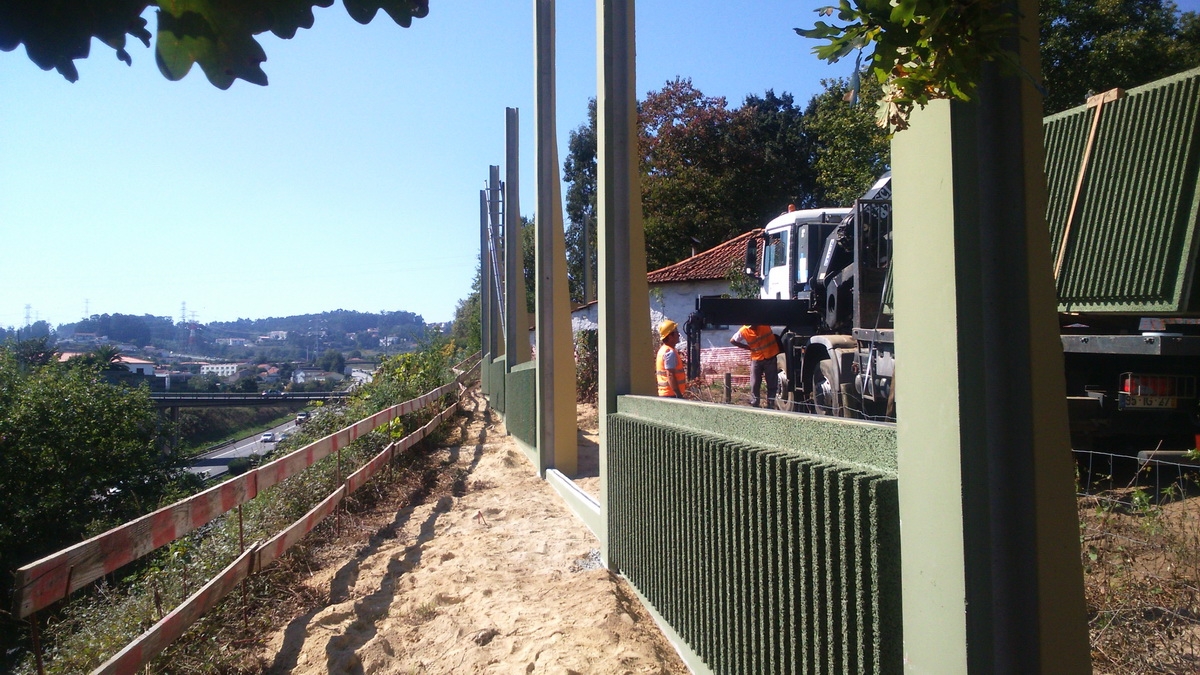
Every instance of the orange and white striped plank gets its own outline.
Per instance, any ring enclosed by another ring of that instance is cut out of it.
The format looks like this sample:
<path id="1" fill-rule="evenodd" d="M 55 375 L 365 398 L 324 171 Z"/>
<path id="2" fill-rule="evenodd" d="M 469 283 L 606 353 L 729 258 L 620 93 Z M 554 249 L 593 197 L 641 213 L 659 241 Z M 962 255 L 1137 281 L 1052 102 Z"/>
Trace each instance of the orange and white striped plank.
<path id="1" fill-rule="evenodd" d="M 292 546 L 301 540 L 305 534 L 311 531 L 325 518 L 332 513 L 334 509 L 342 500 L 346 494 L 346 489 L 344 485 L 336 490 L 302 517 L 258 547 L 254 570 L 261 570 L 280 557 Z"/>
<path id="2" fill-rule="evenodd" d="M 238 583 L 250 575 L 256 551 L 254 547 L 250 547 L 220 573 L 144 633 L 103 664 L 93 671 L 91 675 L 134 675 L 180 636 L 194 623 L 234 589 Z"/>
<path id="3" fill-rule="evenodd" d="M 72 592 L 173 541 L 253 498 L 257 491 L 253 474 L 244 474 L 228 481 L 20 568 L 16 573 L 14 599 L 14 607 L 19 617 L 24 617 L 66 597 Z"/>

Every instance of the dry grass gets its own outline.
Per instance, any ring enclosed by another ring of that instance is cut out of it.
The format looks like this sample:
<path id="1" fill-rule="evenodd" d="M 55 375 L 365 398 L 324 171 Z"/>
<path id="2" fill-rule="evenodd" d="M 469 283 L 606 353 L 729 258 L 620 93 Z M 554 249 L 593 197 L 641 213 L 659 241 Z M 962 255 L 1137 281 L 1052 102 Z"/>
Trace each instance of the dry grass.
<path id="1" fill-rule="evenodd" d="M 1200 672 L 1200 500 L 1194 475 L 1159 491 L 1131 486 L 1081 496 L 1078 501 L 1081 530 L 1081 550 L 1094 672 L 1107 674 Z"/>

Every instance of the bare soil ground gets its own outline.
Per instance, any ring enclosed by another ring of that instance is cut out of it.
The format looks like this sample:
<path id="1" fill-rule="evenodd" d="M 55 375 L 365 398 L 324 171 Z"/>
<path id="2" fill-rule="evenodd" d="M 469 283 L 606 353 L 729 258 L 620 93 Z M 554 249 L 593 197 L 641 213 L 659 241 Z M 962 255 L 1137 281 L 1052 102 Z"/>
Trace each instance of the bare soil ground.
<path id="1" fill-rule="evenodd" d="M 1094 672 L 1109 675 L 1133 673 L 1200 673 L 1200 496 L 1154 504 L 1155 497 L 1142 489 L 1121 489 L 1079 499 L 1083 563 Z"/>
<path id="2" fill-rule="evenodd" d="M 435 451 L 434 463 L 442 479 L 417 503 L 395 510 L 382 503 L 356 524 L 362 536 L 359 548 L 329 549 L 297 594 L 317 601 L 268 637 L 257 658 L 264 672 L 275 674 L 362 673 L 684 673 L 688 671 L 624 581 L 599 566 L 598 542 L 535 471 L 499 421 L 485 414 L 483 399 L 474 391 L 463 402 L 468 415 L 460 419 L 453 444 Z"/>

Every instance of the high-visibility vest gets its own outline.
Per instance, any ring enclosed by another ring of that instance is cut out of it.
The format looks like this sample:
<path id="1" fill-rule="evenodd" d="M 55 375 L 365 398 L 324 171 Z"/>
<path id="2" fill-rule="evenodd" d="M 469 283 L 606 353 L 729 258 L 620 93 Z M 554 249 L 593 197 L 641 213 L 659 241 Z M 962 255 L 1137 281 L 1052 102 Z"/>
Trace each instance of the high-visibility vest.
<path id="1" fill-rule="evenodd" d="M 673 397 L 675 394 L 671 387 L 672 378 L 677 385 L 677 389 L 681 396 L 686 390 L 686 375 L 682 361 L 672 347 L 662 344 L 656 358 L 656 375 L 658 392 L 659 396 Z M 667 369 L 665 363 L 666 357 L 669 352 L 676 353 L 676 367 L 672 370 Z"/>
<path id="2" fill-rule="evenodd" d="M 774 357 L 780 353 L 776 337 L 770 327 L 765 325 L 743 326 L 738 333 L 748 346 L 751 353 L 751 359 L 757 361 L 767 360 Z"/>

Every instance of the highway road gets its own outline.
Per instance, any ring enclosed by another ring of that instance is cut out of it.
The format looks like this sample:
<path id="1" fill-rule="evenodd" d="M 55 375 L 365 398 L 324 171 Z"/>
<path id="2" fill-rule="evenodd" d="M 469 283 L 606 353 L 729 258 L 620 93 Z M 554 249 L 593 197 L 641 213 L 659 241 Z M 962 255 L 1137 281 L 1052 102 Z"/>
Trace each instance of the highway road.
<path id="1" fill-rule="evenodd" d="M 194 460 L 188 470 L 193 473 L 204 475 L 209 478 L 217 477 L 227 473 L 229 462 L 238 457 L 246 457 L 252 454 L 264 455 L 274 449 L 275 443 L 264 443 L 259 440 L 263 432 L 259 432 L 251 436 L 237 441 L 231 444 L 205 454 Z M 278 437 L 282 433 L 292 430 L 296 426 L 294 419 L 269 430 Z"/>

